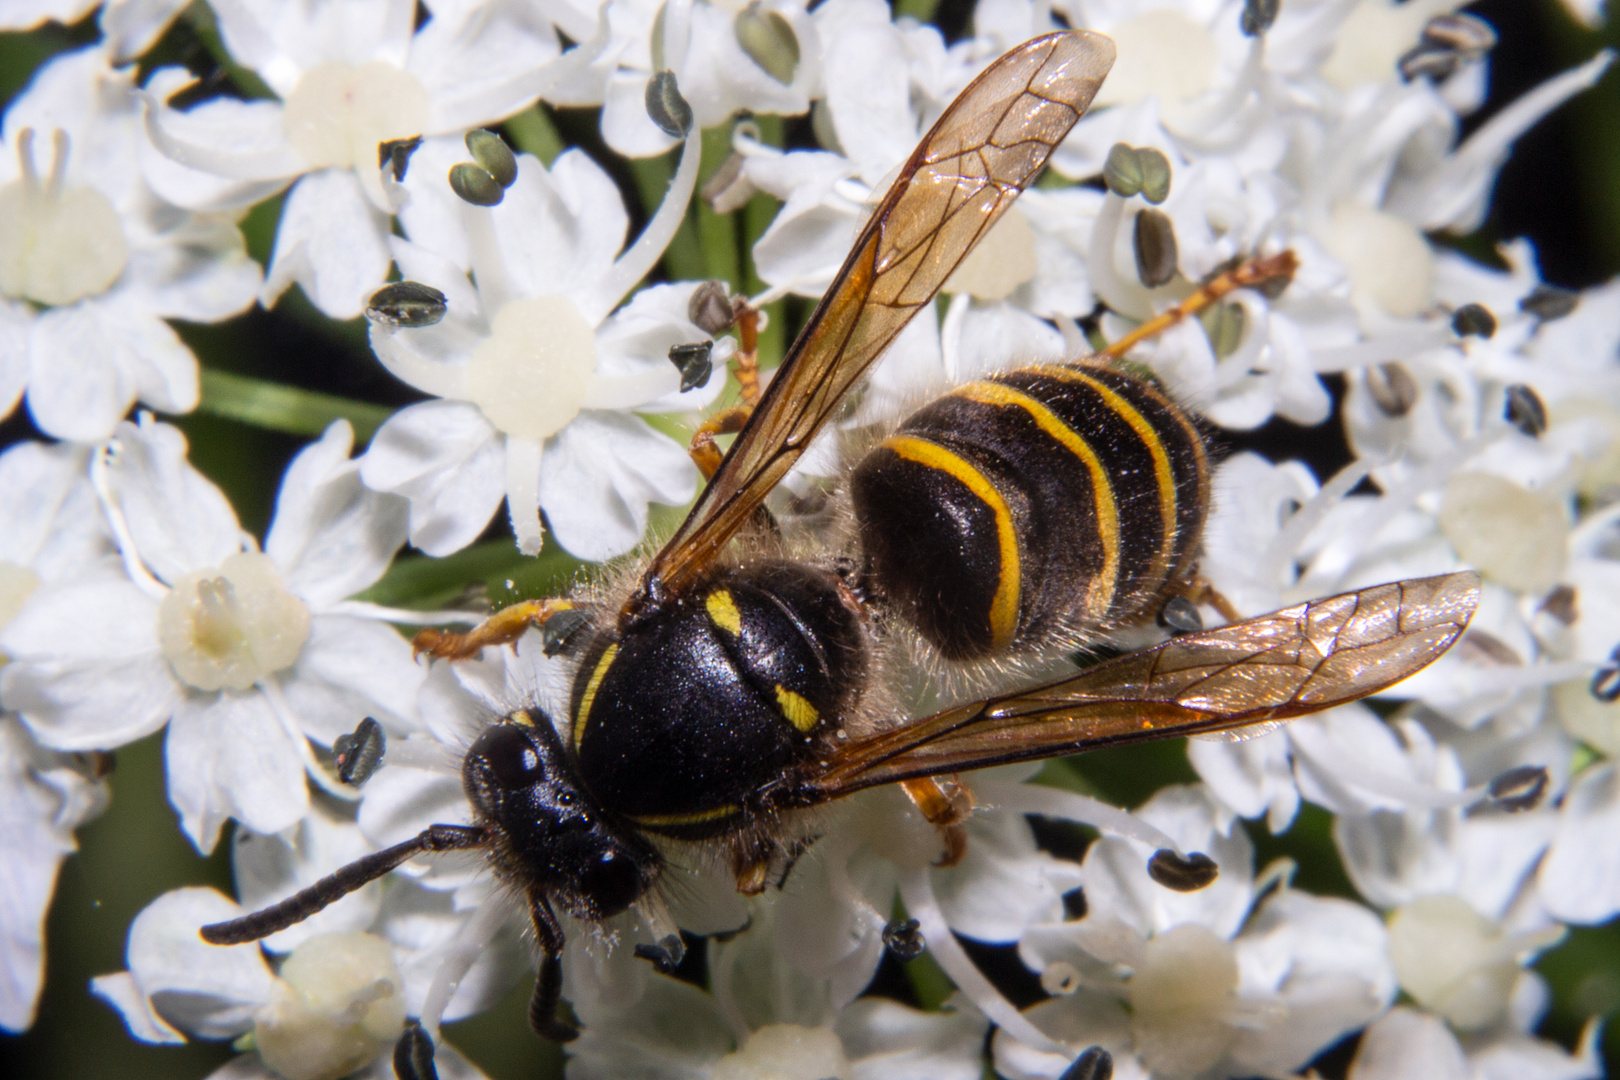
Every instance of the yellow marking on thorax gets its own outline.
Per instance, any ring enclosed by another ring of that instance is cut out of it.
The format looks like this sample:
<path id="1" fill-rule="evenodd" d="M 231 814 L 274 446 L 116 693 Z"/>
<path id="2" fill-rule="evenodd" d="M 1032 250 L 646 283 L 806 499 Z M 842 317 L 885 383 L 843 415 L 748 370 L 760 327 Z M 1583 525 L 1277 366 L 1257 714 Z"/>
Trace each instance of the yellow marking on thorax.
<path id="1" fill-rule="evenodd" d="M 882 445 L 903 459 L 941 470 L 959 481 L 992 510 L 996 522 L 1001 568 L 991 606 L 990 621 L 993 648 L 999 650 L 1010 644 L 1016 631 L 1020 594 L 1020 563 L 1015 525 L 1005 500 L 984 475 L 960 456 L 936 444 L 914 436 L 896 435 L 885 440 Z"/>
<path id="2" fill-rule="evenodd" d="M 1040 365 L 1029 370 L 1056 379 L 1084 384 L 1099 394 L 1107 406 L 1129 424 L 1142 440 L 1152 459 L 1159 496 L 1163 535 L 1160 551 L 1155 564 L 1153 577 L 1160 583 L 1170 573 L 1178 527 L 1177 521 L 1178 505 L 1176 481 L 1166 448 L 1156 428 L 1132 403 L 1106 384 L 1072 367 L 1056 365 Z"/>
<path id="3" fill-rule="evenodd" d="M 603 652 L 585 687 L 576 711 L 572 728 L 572 742 L 576 749 L 581 745 L 586 723 L 596 695 L 602 681 L 616 656 L 619 646 L 613 643 Z"/>
<path id="4" fill-rule="evenodd" d="M 778 705 L 785 718 L 801 733 L 809 733 L 819 722 L 819 712 L 807 699 L 777 683 L 775 690 Z"/>
<path id="5" fill-rule="evenodd" d="M 1118 581 L 1119 565 L 1119 527 L 1117 502 L 1107 470 L 1087 441 L 1036 398 L 1000 383 L 974 382 L 957 388 L 953 393 L 958 396 L 988 404 L 1020 408 L 1028 414 L 1042 431 L 1084 462 L 1092 479 L 1097 526 L 1103 550 L 1103 564 L 1101 570 L 1088 589 L 1087 608 L 1098 618 L 1104 616 L 1111 606 Z"/>
<path id="6" fill-rule="evenodd" d="M 705 604 L 708 615 L 715 624 L 734 636 L 739 635 L 741 630 L 741 615 L 729 590 L 717 589 L 707 595 Z"/>
<path id="7" fill-rule="evenodd" d="M 686 826 L 721 820 L 739 813 L 741 808 L 735 804 L 728 804 L 714 809 L 685 813 L 633 816 L 631 820 L 644 827 L 650 828 Z"/>
<path id="8" fill-rule="evenodd" d="M 528 710 L 523 709 L 519 709 L 509 713 L 506 719 L 515 724 L 526 727 L 535 727 L 535 720 Z"/>

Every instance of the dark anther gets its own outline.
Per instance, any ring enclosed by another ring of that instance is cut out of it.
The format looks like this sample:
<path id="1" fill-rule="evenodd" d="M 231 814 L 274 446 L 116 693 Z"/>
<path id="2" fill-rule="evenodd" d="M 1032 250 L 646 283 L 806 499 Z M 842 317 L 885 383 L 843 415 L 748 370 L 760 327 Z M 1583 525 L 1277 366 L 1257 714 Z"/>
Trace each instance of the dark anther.
<path id="1" fill-rule="evenodd" d="M 690 132 L 693 122 L 693 113 L 689 104 L 680 93 L 674 73 L 668 70 L 662 70 L 653 74 L 648 81 L 645 93 L 645 105 L 649 116 L 662 131 L 674 138 L 683 138 Z"/>
<path id="2" fill-rule="evenodd" d="M 1134 225 L 1134 248 L 1138 278 L 1145 287 L 1152 288 L 1167 284 L 1177 273 L 1179 254 L 1173 224 L 1169 216 L 1156 209 L 1143 209 L 1136 217 Z"/>
<path id="3" fill-rule="evenodd" d="M 504 197 L 504 189 L 488 171 L 475 163 L 462 163 L 454 166 L 449 170 L 448 179 L 453 192 L 461 199 L 473 205 L 487 207 L 499 204 Z"/>
<path id="4" fill-rule="evenodd" d="M 675 345 L 670 348 L 668 358 L 681 374 L 680 391 L 685 392 L 697 387 L 705 386 L 713 373 L 712 353 L 713 341 L 706 340 L 702 342 Z"/>
<path id="5" fill-rule="evenodd" d="M 1148 861 L 1148 873 L 1154 881 L 1167 888 L 1180 892 L 1193 892 L 1205 888 L 1214 882 L 1218 875 L 1218 866 L 1208 855 L 1197 852 L 1191 853 L 1184 857 L 1169 849 L 1159 849 Z"/>
<path id="6" fill-rule="evenodd" d="M 1278 14 L 1281 0 L 1245 0 L 1240 19 L 1240 29 L 1245 36 L 1257 37 L 1265 33 L 1273 24 Z"/>
<path id="7" fill-rule="evenodd" d="M 736 311 L 725 283 L 717 280 L 704 281 L 694 290 L 689 300 L 687 313 L 690 321 L 710 335 L 718 335 L 729 329 L 736 321 Z"/>
<path id="8" fill-rule="evenodd" d="M 73 753 L 74 759 L 84 773 L 93 780 L 105 780 L 115 772 L 117 763 L 116 754 L 110 750 L 92 750 Z"/>
<path id="9" fill-rule="evenodd" d="M 1514 384 L 1507 387 L 1504 415 L 1507 420 L 1522 433 L 1536 439 L 1546 431 L 1547 421 L 1545 406 L 1533 388 L 1525 384 Z"/>
<path id="10" fill-rule="evenodd" d="M 1242 343 L 1247 321 L 1246 311 L 1240 303 L 1218 302 L 1207 307 L 1197 317 L 1204 329 L 1216 358 L 1222 359 L 1233 354 Z"/>
<path id="11" fill-rule="evenodd" d="M 1595 698 L 1606 703 L 1612 703 L 1620 699 L 1620 666 L 1612 663 L 1599 669 L 1594 675 L 1590 684 L 1590 691 Z"/>
<path id="12" fill-rule="evenodd" d="M 634 947 L 634 956 L 639 959 L 649 960 L 660 972 L 671 974 L 679 967 L 685 956 L 685 945 L 678 934 L 669 934 L 655 944 L 639 943 Z"/>
<path id="13" fill-rule="evenodd" d="M 914 960 L 926 950 L 926 941 L 919 928 L 920 924 L 916 919 L 892 920 L 883 929 L 882 938 L 886 947 L 898 960 L 907 961 Z"/>
<path id="14" fill-rule="evenodd" d="M 347 785 L 359 787 L 367 781 L 381 762 L 386 746 L 385 734 L 380 724 L 373 717 L 366 717 L 359 724 L 353 733 L 340 736 L 335 740 L 332 747 L 336 760 L 336 772 L 339 779 Z"/>
<path id="15" fill-rule="evenodd" d="M 1109 191 L 1123 198 L 1127 198 L 1139 193 L 1142 188 L 1141 166 L 1135 149 L 1124 143 L 1116 143 L 1111 148 L 1106 159 L 1103 174 L 1104 183 Z"/>
<path id="16" fill-rule="evenodd" d="M 411 157 L 423 141 L 421 135 L 408 138 L 383 141 L 378 144 L 379 169 L 390 168 L 395 181 L 403 181 L 406 175 L 408 164 Z"/>
<path id="17" fill-rule="evenodd" d="M 1461 337 L 1472 336 L 1488 339 L 1494 335 L 1497 327 L 1496 319 L 1489 309 L 1479 303 L 1471 303 L 1455 309 L 1452 319 L 1452 330 Z"/>
<path id="18" fill-rule="evenodd" d="M 543 654 L 548 657 L 571 652 L 581 643 L 577 635 L 591 620 L 590 614 L 582 609 L 575 608 L 562 610 L 548 618 L 540 629 L 541 642 Z"/>
<path id="19" fill-rule="evenodd" d="M 1579 617 L 1578 592 L 1574 587 L 1566 584 L 1559 584 L 1550 591 L 1539 606 L 1539 610 L 1543 611 L 1566 626 L 1573 625 Z"/>
<path id="20" fill-rule="evenodd" d="M 1080 1054 L 1061 1075 L 1060 1080 L 1111 1080 L 1113 1073 L 1113 1064 L 1111 1054 L 1100 1046 L 1092 1046 Z"/>
<path id="21" fill-rule="evenodd" d="M 475 162 L 486 171 L 502 189 L 510 187 L 517 177 L 517 164 L 515 155 L 499 135 L 487 129 L 473 129 L 466 134 L 465 143 Z"/>
<path id="22" fill-rule="evenodd" d="M 799 43 L 789 20 L 777 11 L 765 9 L 759 2 L 749 4 L 735 16 L 733 27 L 734 37 L 745 54 L 779 83 L 789 86 L 793 81 L 800 58 Z"/>
<path id="23" fill-rule="evenodd" d="M 1388 416 L 1399 417 L 1408 414 L 1415 403 L 1419 392 L 1417 384 L 1403 364 L 1393 361 L 1365 369 L 1365 376 L 1367 388 L 1379 410 Z"/>
<path id="24" fill-rule="evenodd" d="M 1154 205 L 1162 204 L 1169 195 L 1171 180 L 1171 168 L 1167 157 L 1159 150 L 1153 147 L 1142 147 L 1137 150 L 1137 155 L 1140 165 L 1142 198 Z"/>
<path id="25" fill-rule="evenodd" d="M 1520 309 L 1543 322 L 1560 319 L 1572 313 L 1580 301 L 1579 294 L 1573 291 L 1545 284 L 1540 284 L 1519 302 Z"/>
<path id="26" fill-rule="evenodd" d="M 434 1060 L 434 1047 L 432 1041 L 418 1020 L 411 1019 L 406 1022 L 404 1031 L 396 1044 L 393 1056 L 394 1071 L 398 1080 L 438 1080 Z"/>
<path id="27" fill-rule="evenodd" d="M 1410 81 L 1425 76 L 1437 81 L 1446 79 L 1466 64 L 1483 59 L 1496 44 L 1497 36 L 1490 24 L 1475 16 L 1459 13 L 1435 16 L 1425 26 L 1418 43 L 1398 60 L 1397 67 L 1404 81 Z"/>
<path id="28" fill-rule="evenodd" d="M 1174 634 L 1178 635 L 1201 632 L 1204 628 L 1197 606 L 1184 596 L 1175 596 L 1167 600 L 1158 613 L 1157 618 L 1158 625 L 1168 629 Z"/>
<path id="29" fill-rule="evenodd" d="M 401 281 L 384 286 L 373 293 L 367 303 L 365 314 L 368 320 L 389 326 L 403 328 L 420 328 L 433 325 L 442 320 L 447 310 L 447 299 L 442 292 L 428 285 L 412 281 Z"/>
<path id="30" fill-rule="evenodd" d="M 1549 783 L 1549 773 L 1545 766 L 1537 765 L 1526 765 L 1511 769 L 1498 776 L 1488 785 L 1487 792 L 1492 804 L 1509 813 L 1518 813 L 1533 809 L 1541 803 Z"/>

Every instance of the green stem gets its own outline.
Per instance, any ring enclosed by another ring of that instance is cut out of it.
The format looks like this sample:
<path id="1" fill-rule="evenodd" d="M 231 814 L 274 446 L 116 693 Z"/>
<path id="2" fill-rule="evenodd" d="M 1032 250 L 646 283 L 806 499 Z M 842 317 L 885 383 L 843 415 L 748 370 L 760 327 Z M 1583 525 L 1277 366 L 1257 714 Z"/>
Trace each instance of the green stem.
<path id="1" fill-rule="evenodd" d="M 536 102 L 536 105 L 508 119 L 502 126 L 505 135 L 512 145 L 521 152 L 533 154 L 549 169 L 553 162 L 566 148 L 566 143 L 544 105 Z"/>
<path id="2" fill-rule="evenodd" d="M 734 214 L 717 214 L 705 199 L 699 198 L 696 204 L 698 231 L 703 253 L 704 276 L 725 282 L 735 291 L 743 286 L 736 218 Z M 722 165 L 731 152 L 730 140 L 731 128 L 729 124 L 703 131 L 703 156 L 700 175 L 704 183 Z"/>
<path id="3" fill-rule="evenodd" d="M 646 216 L 650 219 L 666 195 L 674 172 L 678 149 L 657 157 L 632 159 L 630 166 Z M 704 256 L 698 233 L 689 212 L 664 254 L 663 265 L 670 280 L 700 280 L 704 273 Z"/>
<path id="4" fill-rule="evenodd" d="M 511 540 L 494 540 L 477 544 L 442 558 L 413 553 L 396 558 L 382 578 L 356 598 L 391 607 L 427 609 L 455 601 L 466 593 L 469 585 L 482 587 L 493 606 L 566 591 L 566 581 L 582 566 L 549 538 L 539 557 L 522 556 Z"/>
<path id="5" fill-rule="evenodd" d="M 266 381 L 228 372 L 204 369 L 201 373 L 201 396 L 197 411 L 227 418 L 251 426 L 296 435 L 310 437 L 321 435 L 333 420 L 347 419 L 353 427 L 357 441 L 364 442 L 392 415 L 392 410 L 383 406 Z"/>

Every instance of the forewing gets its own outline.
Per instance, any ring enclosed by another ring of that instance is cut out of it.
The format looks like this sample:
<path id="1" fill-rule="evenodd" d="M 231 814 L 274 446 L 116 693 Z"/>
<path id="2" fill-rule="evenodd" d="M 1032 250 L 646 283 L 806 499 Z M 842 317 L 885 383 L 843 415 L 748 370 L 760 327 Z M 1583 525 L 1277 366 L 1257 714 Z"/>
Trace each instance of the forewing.
<path id="1" fill-rule="evenodd" d="M 1184 637 L 1094 666 L 1071 678 L 944 711 L 914 723 L 846 743 L 827 760 L 817 763 L 799 785 L 800 802 L 819 802 L 863 788 L 909 778 L 1067 754 L 1110 744 L 1230 729 L 1312 713 L 1374 693 L 1414 674 L 1442 655 L 1463 632 L 1480 599 L 1479 575 L 1462 572 L 1387 584 L 1309 602 L 1246 621 Z"/>
<path id="2" fill-rule="evenodd" d="M 1113 61 L 1116 49 L 1109 37 L 1072 30 L 1032 39 L 999 58 L 959 95 L 917 147 L 859 237 L 838 276 L 787 355 L 753 415 L 682 526 L 654 559 L 644 581 L 678 592 L 712 562 L 801 455 L 847 393 L 910 319 L 931 301 L 949 275 L 1039 171 L 1091 101 Z"/>

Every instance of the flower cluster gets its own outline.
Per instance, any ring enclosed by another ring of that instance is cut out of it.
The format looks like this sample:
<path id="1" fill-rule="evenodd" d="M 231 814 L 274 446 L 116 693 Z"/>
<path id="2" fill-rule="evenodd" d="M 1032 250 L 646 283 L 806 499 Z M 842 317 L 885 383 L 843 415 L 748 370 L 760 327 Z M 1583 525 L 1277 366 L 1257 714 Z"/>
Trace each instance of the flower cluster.
<path id="1" fill-rule="evenodd" d="M 1211 430 L 1236 438 L 1273 420 L 1343 425 L 1350 459 L 1332 476 L 1242 450 L 1219 460 L 1199 563 L 1204 622 L 1252 616 L 1326 594 L 1471 567 L 1485 580 L 1478 615 L 1447 656 L 1384 694 L 1234 740 L 1187 744 L 1198 782 L 1166 785 L 1134 811 L 1101 801 L 1082 761 L 980 772 L 961 856 L 896 788 L 871 789 L 825 808 L 808 842 L 761 897 L 739 897 L 730 867 L 704 846 L 673 844 L 659 897 L 600 923 L 564 915 L 563 995 L 580 1021 L 569 1077 L 1072 1078 L 1102 1059 L 1124 1080 L 1298 1075 L 1351 1036 L 1355 1079 L 1602 1076 L 1596 1020 L 1574 1048 L 1537 1036 L 1551 996 L 1531 963 L 1568 933 L 1620 913 L 1620 282 L 1577 294 L 1545 283 L 1525 240 L 1485 266 L 1441 242 L 1479 227 L 1514 140 L 1609 70 L 1604 51 L 1458 133 L 1485 98 L 1494 31 L 1451 0 L 982 0 L 959 40 L 878 0 L 223 0 L 58 2 L 8 4 L 7 28 L 96 17 L 97 40 L 44 62 L 0 123 L 0 412 L 24 411 L 39 435 L 0 456 L 0 1029 L 31 1027 L 45 976 L 44 923 L 59 866 L 109 795 L 105 753 L 164 730 L 167 793 L 185 837 L 204 854 L 228 835 L 238 896 L 190 886 L 156 897 L 128 929 L 127 967 L 92 984 L 140 1041 L 235 1040 L 221 1080 L 410 1076 L 425 1044 L 441 1077 L 484 1075 L 439 1028 L 491 1008 L 533 975 L 528 906 L 473 852 L 414 859 L 259 944 L 204 945 L 197 930 L 268 906 L 433 825 L 473 825 L 461 760 L 490 720 L 520 707 L 567 718 L 578 660 L 539 633 L 457 662 L 417 663 L 405 629 L 479 622 L 416 570 L 494 547 L 605 564 L 648 544 L 653 507 L 689 504 L 701 485 L 687 442 L 755 373 L 721 376 L 732 355 L 778 355 L 798 300 L 820 296 L 917 140 L 988 63 L 1023 40 L 1070 26 L 1108 33 L 1119 55 L 1094 104 L 1027 190 L 892 347 L 787 481 L 789 543 L 876 436 L 942 388 L 1018 364 L 1074 359 L 1129 332 L 1254 255 L 1293 251 L 1299 270 L 1286 290 L 1239 289 L 1135 348 L 1128 360 Z M 415 393 L 392 412 L 204 368 L 180 329 L 287 302 L 295 286 L 323 321 L 363 319 L 372 363 Z M 199 408 L 317 437 L 287 464 L 262 538 L 196 464 L 175 418 Z M 1256 837 L 1287 837 L 1308 805 L 1326 813 L 1346 895 L 1307 892 L 1288 858 L 1258 862 Z M 890 671 L 884 692 L 921 708 L 949 698 L 964 680 Z M 374 776 L 348 771 L 362 716 L 385 748 Z M 243 224 L 275 220 L 261 269 Z M 235 392 L 291 402 L 281 413 L 209 396 Z M 1189 887 L 1157 864 L 1212 868 Z"/>

